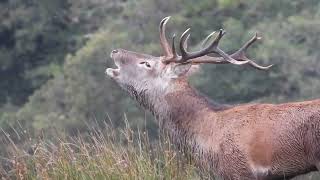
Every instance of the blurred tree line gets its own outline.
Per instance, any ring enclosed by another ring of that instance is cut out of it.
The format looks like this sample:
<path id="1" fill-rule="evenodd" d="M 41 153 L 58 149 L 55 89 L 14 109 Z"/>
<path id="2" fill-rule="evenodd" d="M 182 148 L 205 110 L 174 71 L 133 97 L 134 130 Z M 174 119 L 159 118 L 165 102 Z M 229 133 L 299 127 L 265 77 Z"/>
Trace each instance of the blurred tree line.
<path id="1" fill-rule="evenodd" d="M 130 50 L 156 55 L 160 55 L 158 28 L 158 24 L 163 17 L 170 15 L 172 18 L 168 25 L 168 35 L 179 34 L 191 26 L 191 35 L 190 44 L 195 51 L 198 47 L 201 40 L 214 30 L 225 28 L 228 33 L 221 42 L 222 48 L 231 53 L 237 49 L 257 31 L 264 38 L 249 50 L 250 56 L 262 65 L 275 64 L 273 68 L 266 72 L 258 71 L 248 67 L 241 67 L 230 65 L 208 65 L 202 68 L 202 72 L 192 78 L 191 83 L 201 91 L 217 101 L 223 103 L 272 102 L 274 103 L 318 98 L 320 93 L 320 2 L 316 0 L 267 0 L 160 0 L 42 0 L 1 0 L 0 8 L 0 127 L 7 132 L 13 132 L 14 127 L 23 130 L 12 133 L 18 135 L 28 129 L 31 133 L 57 131 L 64 131 L 72 134 L 86 131 L 91 122 L 98 125 L 107 119 L 112 121 L 115 126 L 121 125 L 120 120 L 126 118 L 135 126 L 144 126 L 155 132 L 155 123 L 145 118 L 147 114 L 143 111 L 112 81 L 104 76 L 105 68 L 114 64 L 109 57 L 111 50 L 119 47 Z"/>

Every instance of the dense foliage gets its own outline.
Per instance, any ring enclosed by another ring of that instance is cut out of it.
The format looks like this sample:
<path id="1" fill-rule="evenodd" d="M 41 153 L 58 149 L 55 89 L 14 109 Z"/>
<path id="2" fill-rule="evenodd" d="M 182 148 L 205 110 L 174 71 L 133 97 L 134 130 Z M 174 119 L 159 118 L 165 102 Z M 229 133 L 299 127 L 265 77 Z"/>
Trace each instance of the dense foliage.
<path id="1" fill-rule="evenodd" d="M 228 33 L 222 41 L 222 48 L 230 52 L 237 49 L 257 31 L 264 39 L 250 49 L 250 55 L 260 64 L 276 64 L 273 68 L 266 72 L 258 71 L 248 67 L 240 67 L 229 65 L 210 65 L 203 67 L 201 72 L 191 79 L 191 83 L 204 93 L 220 103 L 271 102 L 275 103 L 318 98 L 320 93 L 320 43 L 320 2 L 316 0 L 208 0 L 196 1 L 190 0 L 69 0 L 1 0 L 0 6 L 0 128 L 11 135 L 14 141 L 24 142 L 23 131 L 15 132 L 14 128 L 23 127 L 34 136 L 43 133 L 49 134 L 53 131 L 66 132 L 71 135 L 80 132 L 86 132 L 91 123 L 102 123 L 106 119 L 111 119 L 116 127 L 124 125 L 120 119 L 127 117 L 135 127 L 146 126 L 154 137 L 156 125 L 148 114 L 144 112 L 104 74 L 105 67 L 113 65 L 109 57 L 111 50 L 118 47 L 160 56 L 158 33 L 158 24 L 163 17 L 170 15 L 172 18 L 168 25 L 169 35 L 182 33 L 187 27 L 191 27 L 191 38 L 192 50 L 196 49 L 203 38 L 214 30 L 224 28 Z M 7 141 L 1 134 L 0 138 L 4 145 Z"/>

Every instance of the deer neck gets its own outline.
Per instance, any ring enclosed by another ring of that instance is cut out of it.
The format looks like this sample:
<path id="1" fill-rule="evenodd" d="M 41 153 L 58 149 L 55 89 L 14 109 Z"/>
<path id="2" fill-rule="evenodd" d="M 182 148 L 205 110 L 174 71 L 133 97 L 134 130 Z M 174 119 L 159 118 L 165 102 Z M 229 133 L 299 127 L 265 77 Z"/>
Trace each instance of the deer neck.
<path id="1" fill-rule="evenodd" d="M 167 86 L 152 87 L 139 91 L 129 90 L 130 94 L 145 108 L 152 112 L 152 113 L 156 118 L 159 122 L 160 126 L 165 129 L 169 130 L 169 133 L 172 134 L 175 139 L 179 141 L 186 138 L 189 139 L 192 137 L 197 136 L 197 125 L 201 124 L 205 117 L 211 116 L 211 117 L 215 116 L 215 112 L 226 108 L 226 106 L 221 105 L 214 103 L 191 87 L 187 81 L 180 80 Z"/>

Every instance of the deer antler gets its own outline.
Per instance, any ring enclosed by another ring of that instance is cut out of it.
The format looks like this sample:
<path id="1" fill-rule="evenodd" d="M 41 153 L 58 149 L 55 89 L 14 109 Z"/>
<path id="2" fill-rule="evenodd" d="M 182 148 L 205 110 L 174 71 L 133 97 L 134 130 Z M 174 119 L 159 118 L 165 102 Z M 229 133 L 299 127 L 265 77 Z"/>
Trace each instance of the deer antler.
<path id="1" fill-rule="evenodd" d="M 169 16 L 167 17 L 166 17 L 161 21 L 159 26 L 160 36 L 160 43 L 162 48 L 164 52 L 164 56 L 166 57 L 170 57 L 174 54 L 172 54 L 172 49 L 171 51 L 170 46 L 168 42 L 166 37 L 166 33 L 165 28 L 166 30 L 166 25 L 168 21 L 170 18 L 170 16 Z"/>
<path id="2" fill-rule="evenodd" d="M 187 52 L 187 42 L 190 36 L 189 29 L 188 29 L 181 35 L 179 45 L 181 56 L 178 55 L 175 48 L 175 35 L 173 36 L 171 49 L 165 35 L 165 26 L 170 17 L 166 17 L 161 21 L 160 26 L 160 39 L 161 45 L 164 51 L 164 58 L 162 62 L 167 64 L 172 62 L 179 63 L 187 63 L 198 64 L 202 63 L 223 64 L 229 64 L 229 63 L 237 65 L 242 65 L 247 64 L 257 69 L 262 70 L 267 70 L 274 65 L 265 66 L 261 66 L 256 63 L 252 60 L 246 57 L 245 53 L 249 46 L 251 46 L 256 40 L 261 39 L 256 32 L 255 36 L 246 43 L 237 51 L 231 55 L 229 55 L 219 48 L 219 43 L 222 38 L 225 34 L 225 31 L 220 28 L 219 33 L 211 43 L 206 47 L 198 51 L 194 52 Z M 204 41 L 204 45 L 216 32 L 212 32 Z M 207 56 L 213 53 L 218 55 L 221 57 L 217 57 Z"/>
<path id="3" fill-rule="evenodd" d="M 232 58 L 238 60 L 238 61 L 247 62 L 243 64 L 247 64 L 257 69 L 262 70 L 266 70 L 272 67 L 274 65 L 264 66 L 259 65 L 252 60 L 246 57 L 246 50 L 256 41 L 262 38 L 256 33 L 251 39 L 244 44 L 241 48 L 231 55 Z M 230 62 L 225 61 L 223 57 L 222 57 L 202 56 L 187 62 L 195 64 L 205 63 L 222 64 L 227 64 Z M 209 35 L 206 39 L 208 39 Z"/>

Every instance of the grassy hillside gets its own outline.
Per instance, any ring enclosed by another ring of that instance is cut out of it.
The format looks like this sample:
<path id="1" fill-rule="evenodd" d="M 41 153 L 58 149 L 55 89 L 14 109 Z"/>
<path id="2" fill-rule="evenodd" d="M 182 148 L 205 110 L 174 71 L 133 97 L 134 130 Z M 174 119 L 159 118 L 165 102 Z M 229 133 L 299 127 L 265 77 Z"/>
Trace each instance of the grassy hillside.
<path id="1" fill-rule="evenodd" d="M 0 176 L 5 179 L 31 179 L 48 179 L 53 180 L 60 179 L 89 180 L 103 180 L 107 179 L 118 180 L 132 180 L 137 179 L 160 180 L 164 179 L 181 180 L 186 180 L 215 179 L 213 175 L 208 171 L 197 167 L 190 155 L 179 151 L 170 141 L 165 132 L 161 133 L 157 140 L 150 140 L 148 133 L 144 130 L 135 131 L 131 129 L 128 122 L 125 122 L 126 128 L 115 130 L 113 126 L 105 122 L 103 127 L 96 128 L 88 127 L 91 131 L 87 134 L 83 134 L 74 137 L 57 135 L 51 138 L 47 137 L 39 136 L 36 141 L 27 149 L 15 145 L 8 135 L 6 140 L 10 142 L 7 158 L 1 157 Z M 310 173 L 310 174 L 297 177 L 292 180 L 316 180 L 320 178 L 320 173 Z"/>
<path id="2" fill-rule="evenodd" d="M 4 165 L 0 172 L 0 175 L 5 178 L 12 179 L 102 179 L 174 179 L 178 180 L 191 179 L 200 179 L 200 176 L 209 178 L 209 174 L 204 171 L 200 173 L 199 172 L 189 156 L 179 153 L 174 146 L 170 143 L 169 138 L 164 135 L 160 137 L 157 141 L 150 142 L 147 131 L 138 131 L 134 132 L 127 124 L 127 128 L 115 130 L 115 128 L 106 124 L 102 127 L 93 129 L 86 135 L 83 134 L 75 137 L 62 137 L 56 136 L 50 140 L 40 137 L 26 152 L 14 144 L 10 144 L 9 158 L 2 159 Z M 10 141 L 10 136 L 6 139 Z"/>

